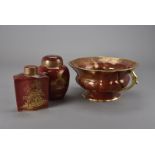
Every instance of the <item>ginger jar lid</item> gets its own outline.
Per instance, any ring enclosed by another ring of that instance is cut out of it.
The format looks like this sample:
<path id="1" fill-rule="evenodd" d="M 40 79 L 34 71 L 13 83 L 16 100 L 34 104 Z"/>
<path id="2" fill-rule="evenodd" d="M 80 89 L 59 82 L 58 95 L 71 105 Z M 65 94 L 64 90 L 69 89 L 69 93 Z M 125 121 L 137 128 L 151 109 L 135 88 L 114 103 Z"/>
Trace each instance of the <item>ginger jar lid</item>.
<path id="1" fill-rule="evenodd" d="M 61 56 L 55 55 L 46 55 L 48 56 L 44 56 L 42 59 L 42 63 L 41 61 L 42 65 L 43 66 L 44 66 L 48 68 L 54 68 L 59 67 L 63 65 L 63 60 Z"/>

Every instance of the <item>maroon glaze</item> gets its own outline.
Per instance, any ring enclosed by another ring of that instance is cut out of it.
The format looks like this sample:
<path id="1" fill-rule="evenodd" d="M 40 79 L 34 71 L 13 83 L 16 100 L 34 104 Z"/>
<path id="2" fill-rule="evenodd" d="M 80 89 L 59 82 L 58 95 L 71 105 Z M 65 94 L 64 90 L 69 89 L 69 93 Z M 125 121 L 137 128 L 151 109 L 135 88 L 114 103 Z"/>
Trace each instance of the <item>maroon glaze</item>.
<path id="1" fill-rule="evenodd" d="M 30 74 L 20 73 L 22 74 L 15 75 L 14 78 L 15 90 L 17 106 L 17 110 L 20 111 L 31 111 L 48 107 L 48 85 L 49 80 L 48 76 L 35 73 L 36 74 Z M 28 67 L 35 68 L 37 72 L 37 67 L 35 66 L 25 66 Z"/>
<path id="2" fill-rule="evenodd" d="M 77 71 L 78 75 L 76 78 L 77 83 L 79 83 L 84 89 L 89 90 L 89 93 L 87 93 L 87 97 L 91 98 L 95 100 L 108 100 L 112 99 L 117 96 L 118 97 L 119 97 L 119 93 L 118 92 L 125 88 L 128 84 L 130 79 L 128 72 L 129 71 L 123 72 L 96 72 L 94 75 L 93 72 L 84 71 L 80 70 L 81 71 Z"/>
<path id="3" fill-rule="evenodd" d="M 39 68 L 39 72 L 42 73 L 46 74 L 48 75 L 50 80 L 49 85 L 49 99 L 51 100 L 58 99 L 62 99 L 65 95 L 67 91 L 69 83 L 69 77 L 70 77 L 68 68 L 64 65 L 63 66 L 63 62 L 62 57 L 54 55 L 49 55 L 42 58 L 42 64 Z"/>
<path id="4" fill-rule="evenodd" d="M 116 58 L 110 57 L 88 57 L 86 58 L 79 58 L 74 60 L 70 62 L 71 67 L 76 71 L 77 75 L 76 80 L 78 84 L 86 90 L 86 92 L 83 96 L 88 99 L 90 100 L 97 101 L 110 101 L 118 99 L 119 96 L 121 91 L 131 87 L 135 82 L 130 82 L 133 84 L 128 87 L 128 85 L 131 78 L 131 81 L 136 77 L 129 78 L 132 76 L 131 71 L 135 68 L 136 64 L 135 62 L 125 59 Z"/>

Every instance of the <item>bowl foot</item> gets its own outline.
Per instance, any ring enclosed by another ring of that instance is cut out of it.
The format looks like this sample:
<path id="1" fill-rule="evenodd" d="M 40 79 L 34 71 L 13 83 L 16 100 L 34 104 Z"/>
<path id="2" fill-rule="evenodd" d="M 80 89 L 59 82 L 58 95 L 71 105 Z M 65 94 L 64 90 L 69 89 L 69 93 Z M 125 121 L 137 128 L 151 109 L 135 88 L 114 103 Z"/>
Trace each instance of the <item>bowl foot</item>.
<path id="1" fill-rule="evenodd" d="M 101 93 L 95 92 L 88 92 L 88 91 L 84 93 L 83 92 L 82 96 L 87 99 L 91 101 L 100 102 L 104 102 L 113 101 L 117 100 L 120 96 L 120 93 L 112 92 Z"/>

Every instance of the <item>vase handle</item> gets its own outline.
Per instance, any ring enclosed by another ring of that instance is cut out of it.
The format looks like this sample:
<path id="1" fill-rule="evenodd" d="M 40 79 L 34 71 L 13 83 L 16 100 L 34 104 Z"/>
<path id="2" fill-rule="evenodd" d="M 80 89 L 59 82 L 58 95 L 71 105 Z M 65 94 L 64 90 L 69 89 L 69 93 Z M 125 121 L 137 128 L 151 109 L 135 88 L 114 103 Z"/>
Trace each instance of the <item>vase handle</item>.
<path id="1" fill-rule="evenodd" d="M 125 91 L 131 89 L 134 85 L 139 83 L 138 78 L 138 77 L 134 71 L 132 70 L 131 69 L 129 73 L 131 77 L 131 81 L 132 80 L 130 85 L 129 86 L 124 88 L 122 91 Z"/>

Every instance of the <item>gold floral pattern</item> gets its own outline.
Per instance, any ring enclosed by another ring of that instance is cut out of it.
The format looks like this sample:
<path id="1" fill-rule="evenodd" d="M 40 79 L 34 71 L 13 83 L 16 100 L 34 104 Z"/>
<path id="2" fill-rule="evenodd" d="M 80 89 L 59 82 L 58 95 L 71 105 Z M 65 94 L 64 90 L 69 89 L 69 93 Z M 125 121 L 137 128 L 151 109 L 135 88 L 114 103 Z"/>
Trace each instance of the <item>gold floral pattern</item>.
<path id="1" fill-rule="evenodd" d="M 45 94 L 43 92 L 41 88 L 41 84 L 40 81 L 36 81 L 30 85 L 27 86 L 24 90 L 25 90 L 25 94 L 27 95 L 23 96 L 24 103 L 22 107 L 23 109 L 32 110 L 37 108 L 43 105 L 48 101 L 43 98 L 45 98 Z"/>
<path id="2" fill-rule="evenodd" d="M 64 74 L 63 76 L 64 71 L 63 70 L 59 72 L 57 76 L 57 79 L 53 81 L 51 81 L 51 84 L 52 88 L 59 89 L 64 89 L 65 88 L 67 79 L 66 80 L 64 76 L 63 78 Z"/>

